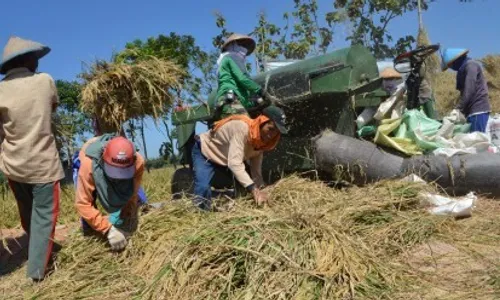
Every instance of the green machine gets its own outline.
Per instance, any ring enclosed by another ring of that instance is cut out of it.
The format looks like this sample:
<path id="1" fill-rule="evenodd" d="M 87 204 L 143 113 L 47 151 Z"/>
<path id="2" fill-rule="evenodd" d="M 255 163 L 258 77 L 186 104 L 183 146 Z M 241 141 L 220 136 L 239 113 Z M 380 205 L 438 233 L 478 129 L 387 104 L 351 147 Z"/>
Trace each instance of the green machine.
<path id="1" fill-rule="evenodd" d="M 362 46 L 353 46 L 300 61 L 259 74 L 253 78 L 258 83 L 274 98 L 279 99 L 279 104 L 286 114 L 290 132 L 282 138 L 277 148 L 273 151 L 265 154 L 263 166 L 263 173 L 267 181 L 271 182 L 283 175 L 293 172 L 306 172 L 315 168 L 310 149 L 311 139 L 325 129 L 329 129 L 341 134 L 354 137 L 356 133 L 355 119 L 360 111 L 369 106 L 377 106 L 389 95 L 381 89 L 382 83 L 375 58 L 368 49 Z M 172 193 L 189 192 L 192 184 L 191 163 L 191 151 L 194 141 L 196 122 L 205 122 L 209 125 L 217 120 L 215 112 L 215 92 L 208 98 L 208 103 L 175 112 L 173 116 L 173 125 L 177 127 L 179 151 L 182 155 L 182 162 L 186 167 L 176 170 L 172 180 Z M 220 186 L 213 186 L 219 188 L 230 186 L 235 181 L 222 170 L 215 174 L 213 182 Z"/>

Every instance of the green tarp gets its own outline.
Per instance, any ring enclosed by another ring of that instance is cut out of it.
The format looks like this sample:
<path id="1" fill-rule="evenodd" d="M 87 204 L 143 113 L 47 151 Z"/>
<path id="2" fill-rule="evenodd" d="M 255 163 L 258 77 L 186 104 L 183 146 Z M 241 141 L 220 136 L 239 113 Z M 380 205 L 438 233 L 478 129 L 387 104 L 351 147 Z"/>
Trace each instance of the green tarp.
<path id="1" fill-rule="evenodd" d="M 415 109 L 406 111 L 401 118 L 395 119 L 390 119 L 382 120 L 378 127 L 374 142 L 380 145 L 393 148 L 408 155 L 417 155 L 443 147 L 445 145 L 440 145 L 435 139 L 439 129 L 444 125 L 440 122 L 429 118 L 419 110 Z M 454 134 L 461 133 L 468 133 L 470 129 L 470 124 L 455 124 L 453 129 Z"/>

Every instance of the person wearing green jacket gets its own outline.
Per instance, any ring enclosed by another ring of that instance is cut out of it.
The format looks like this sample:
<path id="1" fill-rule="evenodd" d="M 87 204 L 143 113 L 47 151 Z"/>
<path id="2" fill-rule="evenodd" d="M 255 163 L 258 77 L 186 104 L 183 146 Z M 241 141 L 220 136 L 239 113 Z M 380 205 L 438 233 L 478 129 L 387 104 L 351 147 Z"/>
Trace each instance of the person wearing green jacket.
<path id="1" fill-rule="evenodd" d="M 251 79 L 246 68 L 246 56 L 250 56 L 255 49 L 256 45 L 255 41 L 250 37 L 242 34 L 232 34 L 222 46 L 222 52 L 217 62 L 217 66 L 218 86 L 216 98 L 216 108 L 220 109 L 221 117 L 225 117 L 234 114 L 247 114 L 246 109 L 253 107 L 257 104 L 249 98 L 254 97 L 262 102 L 262 90 L 261 86 Z"/>

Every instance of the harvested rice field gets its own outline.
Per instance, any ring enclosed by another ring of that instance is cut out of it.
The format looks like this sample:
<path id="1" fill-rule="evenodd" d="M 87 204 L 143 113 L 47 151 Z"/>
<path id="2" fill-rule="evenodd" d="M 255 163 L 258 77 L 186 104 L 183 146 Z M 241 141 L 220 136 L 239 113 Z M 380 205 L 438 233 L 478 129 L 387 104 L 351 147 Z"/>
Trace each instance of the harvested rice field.
<path id="1" fill-rule="evenodd" d="M 361 188 L 355 187 L 335 189 L 324 184 L 294 176 L 286 178 L 267 188 L 272 198 L 269 207 L 257 208 L 251 199 L 220 199 L 217 205 L 221 211 L 214 213 L 201 213 L 193 208 L 188 199 L 170 201 L 170 177 L 173 169 L 159 169 L 145 175 L 144 186 L 151 202 L 168 201 L 164 207 L 145 213 L 141 216 L 139 229 L 123 253 L 111 253 L 105 241 L 95 237 L 85 237 L 78 231 L 78 222 L 72 206 L 72 187 L 65 188 L 61 215 L 60 246 L 54 272 L 44 282 L 34 285 L 25 280 L 25 252 L 16 253 L 18 264 L 0 276 L 0 298 L 5 299 L 498 299 L 500 295 L 500 224 L 498 220 L 500 205 L 498 200 L 480 197 L 471 218 L 457 220 L 451 217 L 430 215 L 427 211 L 419 194 L 423 191 L 436 191 L 432 186 L 405 182 L 382 182 Z M 4 192 L 2 216 L 3 228 L 20 229 L 12 196 Z M 6 258 L 3 248 L 1 259 Z"/>

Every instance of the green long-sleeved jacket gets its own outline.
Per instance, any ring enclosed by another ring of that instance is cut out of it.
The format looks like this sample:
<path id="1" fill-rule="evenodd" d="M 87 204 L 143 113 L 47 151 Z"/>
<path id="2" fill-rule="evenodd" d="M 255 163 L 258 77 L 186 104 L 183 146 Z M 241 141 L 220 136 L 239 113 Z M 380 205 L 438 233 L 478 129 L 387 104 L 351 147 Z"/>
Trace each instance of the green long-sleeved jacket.
<path id="1" fill-rule="evenodd" d="M 261 87 L 249 77 L 249 75 L 243 72 L 233 60 L 231 57 L 227 56 L 222 59 L 219 69 L 218 80 L 218 87 L 216 99 L 219 99 L 226 94 L 229 90 L 233 90 L 242 105 L 246 108 L 252 107 L 253 105 L 249 99 L 249 97 L 257 93 L 261 90 Z"/>

